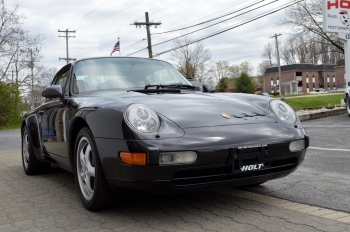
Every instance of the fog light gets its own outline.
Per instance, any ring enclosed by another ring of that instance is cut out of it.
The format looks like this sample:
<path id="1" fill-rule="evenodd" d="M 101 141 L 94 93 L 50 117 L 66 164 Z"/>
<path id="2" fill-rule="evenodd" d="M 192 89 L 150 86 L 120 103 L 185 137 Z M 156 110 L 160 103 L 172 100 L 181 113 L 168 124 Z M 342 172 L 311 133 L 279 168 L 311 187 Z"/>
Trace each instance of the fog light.
<path id="1" fill-rule="evenodd" d="M 142 153 L 128 152 L 120 152 L 120 158 L 122 162 L 126 164 L 141 165 L 146 165 L 146 153 Z"/>
<path id="2" fill-rule="evenodd" d="M 159 164 L 185 164 L 192 163 L 197 159 L 197 155 L 195 152 L 189 151 L 184 151 L 182 152 L 168 152 L 160 153 L 159 158 Z"/>
<path id="3" fill-rule="evenodd" d="M 305 149 L 305 140 L 298 140 L 296 141 L 292 141 L 289 146 L 290 151 L 293 152 L 299 151 Z"/>

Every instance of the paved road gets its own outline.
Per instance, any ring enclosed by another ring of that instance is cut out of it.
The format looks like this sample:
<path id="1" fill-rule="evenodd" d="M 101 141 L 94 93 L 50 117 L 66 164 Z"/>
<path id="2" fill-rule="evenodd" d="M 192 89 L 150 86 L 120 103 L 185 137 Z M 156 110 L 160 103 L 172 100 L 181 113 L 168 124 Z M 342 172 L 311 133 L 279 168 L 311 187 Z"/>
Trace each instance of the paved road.
<path id="1" fill-rule="evenodd" d="M 350 130 L 350 118 L 346 114 L 342 115 L 314 120 L 304 121 L 303 125 L 310 136 L 310 147 L 307 152 L 304 162 L 298 170 L 285 178 L 271 181 L 266 183 L 261 186 L 252 188 L 244 188 L 247 190 L 280 198 L 327 208 L 350 212 L 350 171 L 349 167 L 350 161 L 350 144 L 349 140 Z"/>
<path id="2" fill-rule="evenodd" d="M 33 176 L 26 176 L 22 169 L 19 149 L 14 151 L 0 151 L 0 231 L 129 231 L 249 231 L 350 231 L 350 214 L 299 204 L 270 197 L 230 188 L 183 195 L 150 195 L 142 193 L 122 193 L 116 194 L 118 201 L 115 207 L 101 212 L 90 212 L 84 209 L 79 199 L 73 175 L 54 167 L 49 174 Z"/>
<path id="3" fill-rule="evenodd" d="M 26 176 L 23 171 L 21 162 L 19 130 L 0 132 L 0 231 L 135 231 L 350 231 L 350 213 L 344 213 L 349 211 L 349 200 L 348 156 L 350 148 L 345 139 L 350 128 L 350 117 L 343 115 L 321 119 L 308 121 L 303 123 L 311 137 L 311 145 L 304 163 L 296 172 L 285 178 L 268 182 L 259 187 L 235 189 L 230 188 L 183 195 L 150 195 L 142 193 L 120 193 L 115 195 L 118 199 L 115 207 L 101 212 L 93 213 L 85 210 L 80 202 L 75 184 L 73 175 L 54 167 L 51 172 L 44 175 Z"/>
<path id="4" fill-rule="evenodd" d="M 16 149 L 20 149 L 21 147 L 21 134 L 20 129 L 15 129 L 17 130 L 6 130 L 0 131 L 0 151 L 11 150 Z"/>

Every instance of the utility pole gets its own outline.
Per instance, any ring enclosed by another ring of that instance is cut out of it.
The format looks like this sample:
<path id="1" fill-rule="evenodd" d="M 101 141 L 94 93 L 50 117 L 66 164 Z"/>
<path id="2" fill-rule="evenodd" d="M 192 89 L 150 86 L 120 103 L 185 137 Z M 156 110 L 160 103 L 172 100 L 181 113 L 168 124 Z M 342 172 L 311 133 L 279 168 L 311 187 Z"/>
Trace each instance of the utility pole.
<path id="1" fill-rule="evenodd" d="M 29 49 L 30 55 L 30 59 L 29 61 L 25 61 L 23 62 L 27 62 L 30 64 L 28 65 L 31 70 L 31 93 L 32 97 L 31 102 L 31 109 L 34 109 L 35 108 L 34 101 L 35 100 L 34 95 L 34 64 L 33 51 L 30 47 Z M 36 51 L 38 51 L 37 48 Z M 17 59 L 18 61 L 18 58 Z"/>
<path id="2" fill-rule="evenodd" d="M 59 32 L 63 32 L 66 34 L 63 36 L 58 36 L 61 37 L 65 37 L 66 39 L 66 58 L 59 58 L 59 60 L 66 60 L 67 64 L 72 60 L 73 61 L 76 59 L 74 58 L 69 58 L 68 43 L 68 38 L 75 38 L 75 36 L 72 36 L 68 34 L 71 33 L 75 33 L 75 29 L 74 31 L 69 31 L 68 28 L 67 29 L 63 31 L 59 30 L 57 31 Z"/>
<path id="3" fill-rule="evenodd" d="M 278 41 L 277 37 L 283 35 L 281 34 L 276 34 L 273 36 L 269 38 L 271 38 L 275 37 L 276 46 L 277 56 L 278 65 L 279 77 L 279 93 L 280 97 L 282 95 L 281 90 L 282 81 L 281 72 L 280 61 L 279 50 L 278 45 Z"/>
<path id="4" fill-rule="evenodd" d="M 35 108 L 34 101 L 34 75 L 33 71 L 34 67 L 34 62 L 33 58 L 32 49 L 30 49 L 31 61 L 30 60 L 31 75 L 32 95 L 32 106 L 31 106 L 33 110 Z"/>
<path id="5" fill-rule="evenodd" d="M 146 22 L 135 22 L 131 25 L 139 26 L 141 28 L 142 25 L 146 27 L 147 32 L 148 48 L 149 58 L 153 58 L 152 49 L 151 41 L 150 26 L 154 26 L 156 27 L 162 24 L 159 22 L 157 23 L 149 22 L 149 19 L 148 12 L 145 12 L 145 16 Z"/>

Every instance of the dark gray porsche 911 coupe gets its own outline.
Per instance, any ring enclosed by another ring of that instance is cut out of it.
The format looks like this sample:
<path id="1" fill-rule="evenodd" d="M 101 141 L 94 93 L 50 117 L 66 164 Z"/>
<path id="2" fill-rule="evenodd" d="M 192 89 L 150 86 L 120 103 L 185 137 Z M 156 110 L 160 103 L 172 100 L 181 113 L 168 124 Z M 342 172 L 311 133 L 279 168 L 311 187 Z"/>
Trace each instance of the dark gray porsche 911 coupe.
<path id="1" fill-rule="evenodd" d="M 42 94 L 46 99 L 45 103 L 25 115 L 22 124 L 22 156 L 24 172 L 29 175 L 47 172 L 53 164 L 74 173 L 80 196 L 84 206 L 91 211 L 105 208 L 116 197 L 112 192 L 116 189 L 134 189 L 157 193 L 175 193 L 227 186 L 236 186 L 260 184 L 269 180 L 286 176 L 295 170 L 304 160 L 306 149 L 309 145 L 309 138 L 294 111 L 284 102 L 251 94 L 213 93 L 200 91 L 167 62 L 152 59 L 115 57 L 103 57 L 78 60 L 63 67 L 55 76 L 50 87 L 46 88 Z"/>

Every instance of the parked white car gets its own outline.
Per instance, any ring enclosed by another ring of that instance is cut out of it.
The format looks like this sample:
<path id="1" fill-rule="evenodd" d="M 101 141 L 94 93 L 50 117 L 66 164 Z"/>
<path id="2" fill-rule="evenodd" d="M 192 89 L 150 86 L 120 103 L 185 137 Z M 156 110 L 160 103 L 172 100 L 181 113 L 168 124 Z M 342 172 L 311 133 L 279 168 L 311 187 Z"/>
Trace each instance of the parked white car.
<path id="1" fill-rule="evenodd" d="M 309 94 L 318 94 L 327 93 L 327 91 L 323 89 L 316 89 L 311 91 L 310 90 Z"/>

